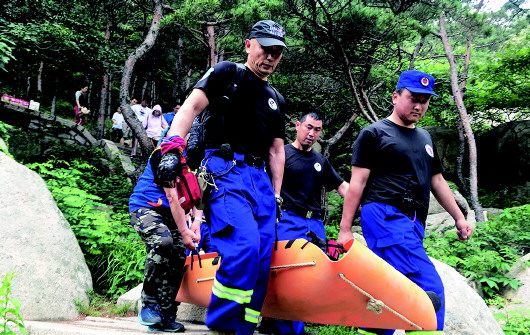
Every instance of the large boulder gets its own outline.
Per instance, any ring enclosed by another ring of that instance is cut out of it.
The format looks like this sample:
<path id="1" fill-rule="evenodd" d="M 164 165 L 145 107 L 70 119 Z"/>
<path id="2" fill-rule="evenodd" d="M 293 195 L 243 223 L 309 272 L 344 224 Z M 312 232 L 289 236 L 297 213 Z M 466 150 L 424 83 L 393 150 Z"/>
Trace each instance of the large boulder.
<path id="1" fill-rule="evenodd" d="M 503 335 L 504 333 L 494 317 L 492 313 L 481 297 L 469 285 L 466 279 L 450 266 L 431 258 L 444 283 L 446 298 L 446 309 L 444 335 Z M 405 335 L 405 331 L 399 330 L 394 335 Z"/>
<path id="2" fill-rule="evenodd" d="M 530 260 L 530 254 L 527 254 L 521 258 L 507 275 L 509 277 L 515 278 L 522 282 L 523 286 L 522 286 L 517 289 L 508 288 L 502 295 L 511 302 L 507 309 L 525 309 L 530 310 L 530 267 L 524 264 Z"/>
<path id="3" fill-rule="evenodd" d="M 445 335 L 502 335 L 504 334 L 500 326 L 495 319 L 492 313 L 484 301 L 475 290 L 471 287 L 466 279 L 450 266 L 434 259 L 432 260 L 443 281 L 446 294 L 446 308 L 445 331 Z"/>
<path id="4" fill-rule="evenodd" d="M 459 192 L 455 190 L 453 193 L 455 200 L 460 208 L 464 214 L 465 215 L 467 215 L 470 210 L 470 207 L 467 201 L 463 195 Z M 431 192 L 430 194 L 430 199 L 429 203 L 428 214 L 437 214 L 445 212 L 445 209 L 439 204 L 437 200 Z"/>
<path id="5" fill-rule="evenodd" d="M 34 172 L 0 152 L 0 220 L 0 276 L 11 271 L 19 275 L 13 279 L 11 297 L 20 300 L 22 317 L 26 320 L 72 320 L 78 316 L 74 299 L 84 303 L 88 302 L 87 291 L 92 290 L 92 278 L 78 243 L 68 223 L 54 201 L 43 180 Z"/>

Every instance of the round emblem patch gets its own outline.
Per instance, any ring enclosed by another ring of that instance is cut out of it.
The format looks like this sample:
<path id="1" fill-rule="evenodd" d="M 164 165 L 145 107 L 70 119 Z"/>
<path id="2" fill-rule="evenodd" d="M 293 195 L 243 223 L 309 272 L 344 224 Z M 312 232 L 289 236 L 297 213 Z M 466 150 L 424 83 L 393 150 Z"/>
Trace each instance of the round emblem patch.
<path id="1" fill-rule="evenodd" d="M 427 77 L 423 77 L 420 82 L 421 82 L 421 85 L 425 87 L 427 87 L 429 84 L 429 79 Z"/>
<path id="2" fill-rule="evenodd" d="M 429 156 L 433 157 L 434 159 L 434 152 L 432 147 L 428 144 L 426 144 L 425 147 L 425 149 Z"/>
<path id="3" fill-rule="evenodd" d="M 317 162 L 317 163 L 314 164 L 314 167 L 316 171 L 320 172 L 322 169 L 322 168 L 321 164 Z"/>
<path id="4" fill-rule="evenodd" d="M 270 98 L 269 98 L 268 102 L 269 106 L 272 110 L 277 110 L 277 108 L 278 108 L 276 103 L 274 99 Z"/>

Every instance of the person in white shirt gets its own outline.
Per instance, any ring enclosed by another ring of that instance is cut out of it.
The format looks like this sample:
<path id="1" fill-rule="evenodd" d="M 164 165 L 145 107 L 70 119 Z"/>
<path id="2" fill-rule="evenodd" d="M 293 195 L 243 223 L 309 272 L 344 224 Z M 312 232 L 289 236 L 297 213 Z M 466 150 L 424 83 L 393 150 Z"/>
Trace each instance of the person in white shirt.
<path id="1" fill-rule="evenodd" d="M 124 144 L 123 127 L 124 121 L 124 117 L 121 110 L 121 107 L 118 107 L 116 112 L 113 115 L 112 119 L 113 123 L 111 137 L 112 140 L 122 145 Z"/>
<path id="2" fill-rule="evenodd" d="M 151 113 L 152 113 L 152 111 L 148 106 L 148 101 L 144 98 L 141 103 L 142 104 L 138 104 L 131 106 L 131 108 L 135 113 L 137 117 L 140 122 L 143 122 L 147 115 Z M 131 153 L 131 156 L 137 156 L 138 140 L 136 133 L 135 135 L 133 131 L 133 141 Z"/>

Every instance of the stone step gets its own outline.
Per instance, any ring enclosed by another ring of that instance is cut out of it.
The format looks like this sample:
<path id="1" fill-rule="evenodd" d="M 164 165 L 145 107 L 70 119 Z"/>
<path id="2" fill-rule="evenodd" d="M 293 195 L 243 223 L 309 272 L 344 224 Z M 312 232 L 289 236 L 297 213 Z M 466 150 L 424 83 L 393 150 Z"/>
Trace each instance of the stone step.
<path id="1" fill-rule="evenodd" d="M 25 323 L 28 335 L 143 335 L 147 334 L 147 327 L 140 324 L 137 317 L 121 317 L 115 318 L 93 317 L 88 316 L 74 321 L 60 322 L 26 321 Z M 187 322 L 182 322 L 186 329 L 185 334 L 198 335 L 206 335 L 211 333 L 205 325 Z M 149 334 L 168 334 L 163 332 L 149 332 Z"/>

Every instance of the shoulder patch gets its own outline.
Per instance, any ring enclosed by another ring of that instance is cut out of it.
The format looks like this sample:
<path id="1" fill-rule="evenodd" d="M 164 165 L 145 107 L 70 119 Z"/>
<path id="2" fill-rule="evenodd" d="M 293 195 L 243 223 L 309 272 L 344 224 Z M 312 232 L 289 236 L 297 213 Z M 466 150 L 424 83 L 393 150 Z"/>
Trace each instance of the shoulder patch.
<path id="1" fill-rule="evenodd" d="M 275 100 L 273 98 L 269 98 L 268 103 L 269 107 L 273 110 L 277 110 L 278 107 Z"/>
<path id="2" fill-rule="evenodd" d="M 427 153 L 429 156 L 434 158 L 434 151 L 432 147 L 428 144 L 426 144 L 425 147 L 425 149 Z"/>

